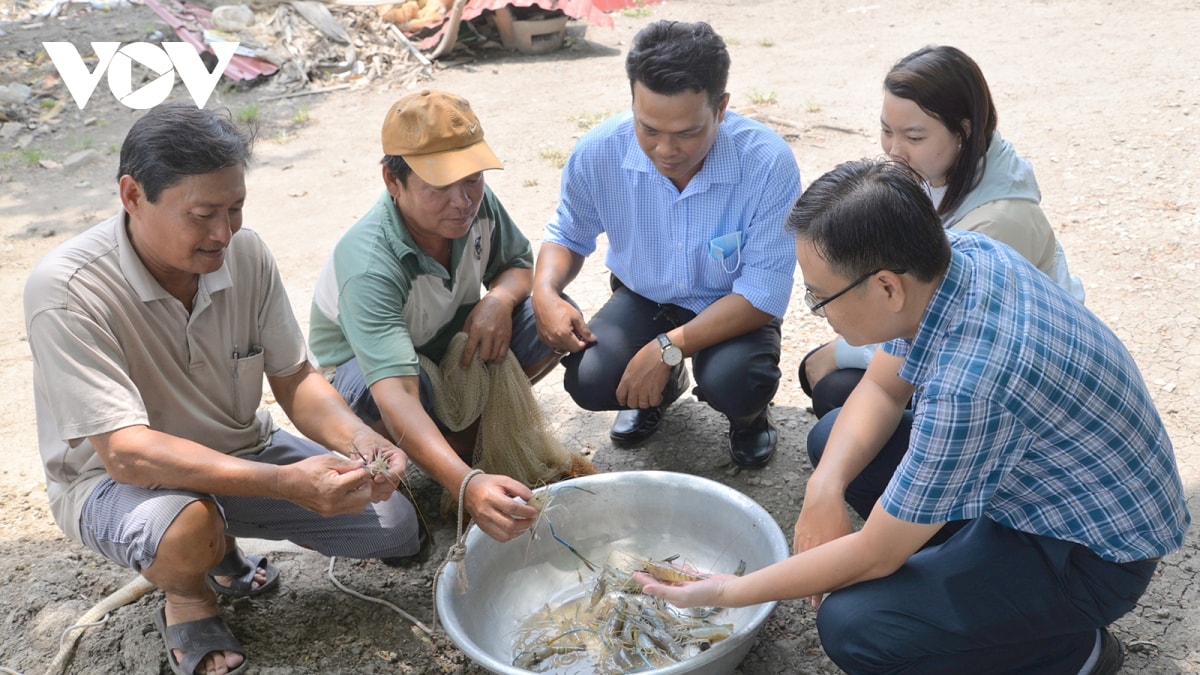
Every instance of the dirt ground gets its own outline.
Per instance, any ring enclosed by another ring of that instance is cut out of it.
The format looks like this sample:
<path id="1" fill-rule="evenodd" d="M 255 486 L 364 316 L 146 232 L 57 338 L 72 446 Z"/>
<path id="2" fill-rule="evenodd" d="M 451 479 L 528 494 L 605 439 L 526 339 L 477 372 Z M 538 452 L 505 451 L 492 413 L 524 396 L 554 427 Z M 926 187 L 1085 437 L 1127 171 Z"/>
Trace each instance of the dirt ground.
<path id="1" fill-rule="evenodd" d="M 540 57 L 490 50 L 472 60 L 437 69 L 429 84 L 468 96 L 506 168 L 486 178 L 535 245 L 556 202 L 561 162 L 586 126 L 629 105 L 623 58 L 632 34 L 654 19 L 708 20 L 730 43 L 732 108 L 770 122 L 794 148 L 806 184 L 841 161 L 880 154 L 877 135 L 881 77 L 897 58 L 927 43 L 955 44 L 979 61 L 996 97 L 1002 131 L 1037 168 L 1045 209 L 1087 290 L 1087 305 L 1120 334 L 1139 363 L 1169 429 L 1194 515 L 1200 515 L 1200 337 L 1195 284 L 1200 226 L 1196 157 L 1200 148 L 1200 81 L 1192 54 L 1200 6 L 1195 0 L 1164 0 L 1152 4 L 1075 0 L 1014 0 L 998 3 L 844 3 L 827 0 L 670 0 L 638 12 L 614 13 L 615 29 L 575 26 L 566 48 Z M 102 84 L 83 113 L 58 83 L 34 110 L 33 120 L 65 103 L 48 121 L 0 125 L 0 295 L 10 307 L 0 315 L 0 426 L 7 434 L 0 482 L 0 672 L 44 673 L 59 649 L 60 635 L 89 608 L 135 576 L 64 538 L 49 516 L 38 457 L 20 294 L 30 267 L 51 248 L 107 216 L 117 207 L 114 176 L 119 144 L 135 114 L 116 103 Z M 379 190 L 377 125 L 388 105 L 405 91 L 376 82 L 324 95 L 266 101 L 268 88 L 219 88 L 209 105 L 261 120 L 258 165 L 250 172 L 245 224 L 261 233 L 278 258 L 295 310 L 306 326 L 313 281 L 337 238 L 372 204 Z M 480 673 L 442 633 L 429 639 L 391 610 L 338 591 L 327 577 L 328 559 L 285 546 L 250 541 L 248 547 L 268 551 L 283 570 L 282 589 L 267 598 L 224 603 L 225 614 L 257 673 Z M 795 294 L 784 328 L 784 377 L 774 404 L 783 435 L 777 457 L 765 471 L 734 473 L 725 466 L 724 419 L 688 395 L 671 408 L 665 428 L 642 449 L 614 449 L 606 436 L 613 414 L 578 411 L 550 376 L 535 391 L 565 444 L 591 453 L 600 470 L 660 469 L 692 472 L 734 486 L 765 506 L 790 540 L 810 467 L 804 456 L 805 435 L 814 420 L 794 376 L 800 357 L 830 333 Z M 1127 647 L 1126 673 L 1200 673 L 1200 596 L 1196 588 L 1200 541 L 1194 526 L 1183 549 L 1166 558 L 1138 608 L 1114 626 Z M 42 40 L 141 40 L 162 26 L 142 7 L 91 13 L 66 21 L 31 21 L 12 1 L 0 2 L 0 85 L 7 85 Z M 154 592 L 115 612 L 106 625 L 85 631 L 68 672 L 169 673 L 152 616 L 163 600 Z M 744 674 L 837 672 L 820 648 L 810 607 L 798 601 L 781 603 L 738 671 Z M 402 571 L 371 561 L 338 560 L 333 572 L 348 588 L 395 603 L 431 626 L 433 577 L 455 535 L 443 522 L 430 560 Z M 596 255 L 570 290 L 587 313 L 599 307 L 607 295 L 601 257 Z M 410 479 L 427 514 L 435 514 L 439 490 L 417 472 Z"/>

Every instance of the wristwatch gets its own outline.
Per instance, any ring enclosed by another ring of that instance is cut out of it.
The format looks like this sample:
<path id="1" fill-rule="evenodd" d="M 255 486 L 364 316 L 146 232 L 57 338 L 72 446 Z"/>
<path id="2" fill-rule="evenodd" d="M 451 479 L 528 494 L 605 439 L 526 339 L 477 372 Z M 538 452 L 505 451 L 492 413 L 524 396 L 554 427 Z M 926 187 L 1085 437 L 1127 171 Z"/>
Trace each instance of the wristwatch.
<path id="1" fill-rule="evenodd" d="M 665 333 L 657 335 L 657 339 L 662 350 L 662 361 L 667 365 L 671 367 L 679 365 L 683 359 L 683 355 L 681 349 L 671 341 L 672 340 Z"/>

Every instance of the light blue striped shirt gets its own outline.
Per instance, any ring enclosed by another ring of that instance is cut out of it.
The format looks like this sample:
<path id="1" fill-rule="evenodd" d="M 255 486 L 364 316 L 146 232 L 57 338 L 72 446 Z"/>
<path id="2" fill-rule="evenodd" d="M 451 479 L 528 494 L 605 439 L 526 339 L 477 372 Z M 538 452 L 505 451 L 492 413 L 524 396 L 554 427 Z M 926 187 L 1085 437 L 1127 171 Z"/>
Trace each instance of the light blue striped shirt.
<path id="1" fill-rule="evenodd" d="M 985 517 L 1013 529 L 1083 544 L 1108 561 L 1129 562 L 1163 555 L 1179 548 L 1190 520 L 1170 440 L 1134 360 L 1115 334 L 1097 317 L 1011 249 L 979 234 L 948 231 L 953 249 L 951 266 L 927 307 L 914 340 L 895 340 L 882 346 L 889 353 L 906 358 L 899 376 L 916 386 L 910 448 L 881 499 L 886 511 L 908 522 L 929 523 Z"/>
<path id="2" fill-rule="evenodd" d="M 794 155 L 784 140 L 765 126 L 728 111 L 701 169 L 681 192 L 656 169 L 637 143 L 630 111 L 610 119 L 581 138 L 563 170 L 559 205 L 545 232 L 544 241 L 560 245 L 584 257 L 594 252 L 599 234 L 608 235 L 607 267 L 631 290 L 658 303 L 677 305 L 698 313 L 729 293 L 737 293 L 766 314 L 783 317 L 790 298 L 795 268 L 794 238 L 784 231 L 785 218 L 800 193 L 800 174 Z M 720 261 L 709 252 L 713 238 L 740 232 L 740 253 Z"/>

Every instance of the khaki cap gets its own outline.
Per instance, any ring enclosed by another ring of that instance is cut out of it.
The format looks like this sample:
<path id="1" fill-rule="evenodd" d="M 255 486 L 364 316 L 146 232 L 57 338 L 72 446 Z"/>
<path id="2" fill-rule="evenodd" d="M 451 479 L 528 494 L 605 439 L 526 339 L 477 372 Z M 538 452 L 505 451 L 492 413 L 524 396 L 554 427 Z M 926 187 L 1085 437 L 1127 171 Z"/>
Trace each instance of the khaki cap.
<path id="1" fill-rule="evenodd" d="M 402 157 L 422 180 L 434 186 L 445 186 L 477 172 L 492 169 L 502 169 L 503 165 L 484 140 L 484 131 L 466 99 L 445 91 L 426 90 L 404 97 L 392 105 L 387 114 L 382 129 L 382 147 L 385 154 Z"/>

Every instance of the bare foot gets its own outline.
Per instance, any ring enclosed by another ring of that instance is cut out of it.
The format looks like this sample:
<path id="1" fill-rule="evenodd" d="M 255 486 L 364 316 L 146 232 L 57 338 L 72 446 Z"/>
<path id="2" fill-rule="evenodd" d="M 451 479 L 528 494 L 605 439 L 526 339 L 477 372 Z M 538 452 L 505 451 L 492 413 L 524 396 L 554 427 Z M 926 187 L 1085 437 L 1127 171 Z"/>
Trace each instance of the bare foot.
<path id="1" fill-rule="evenodd" d="M 255 590 L 262 587 L 266 582 L 266 571 L 264 567 L 260 566 L 255 569 L 255 574 L 252 583 L 252 589 Z M 215 582 L 225 588 L 229 588 L 237 577 L 233 576 L 213 575 Z"/>

